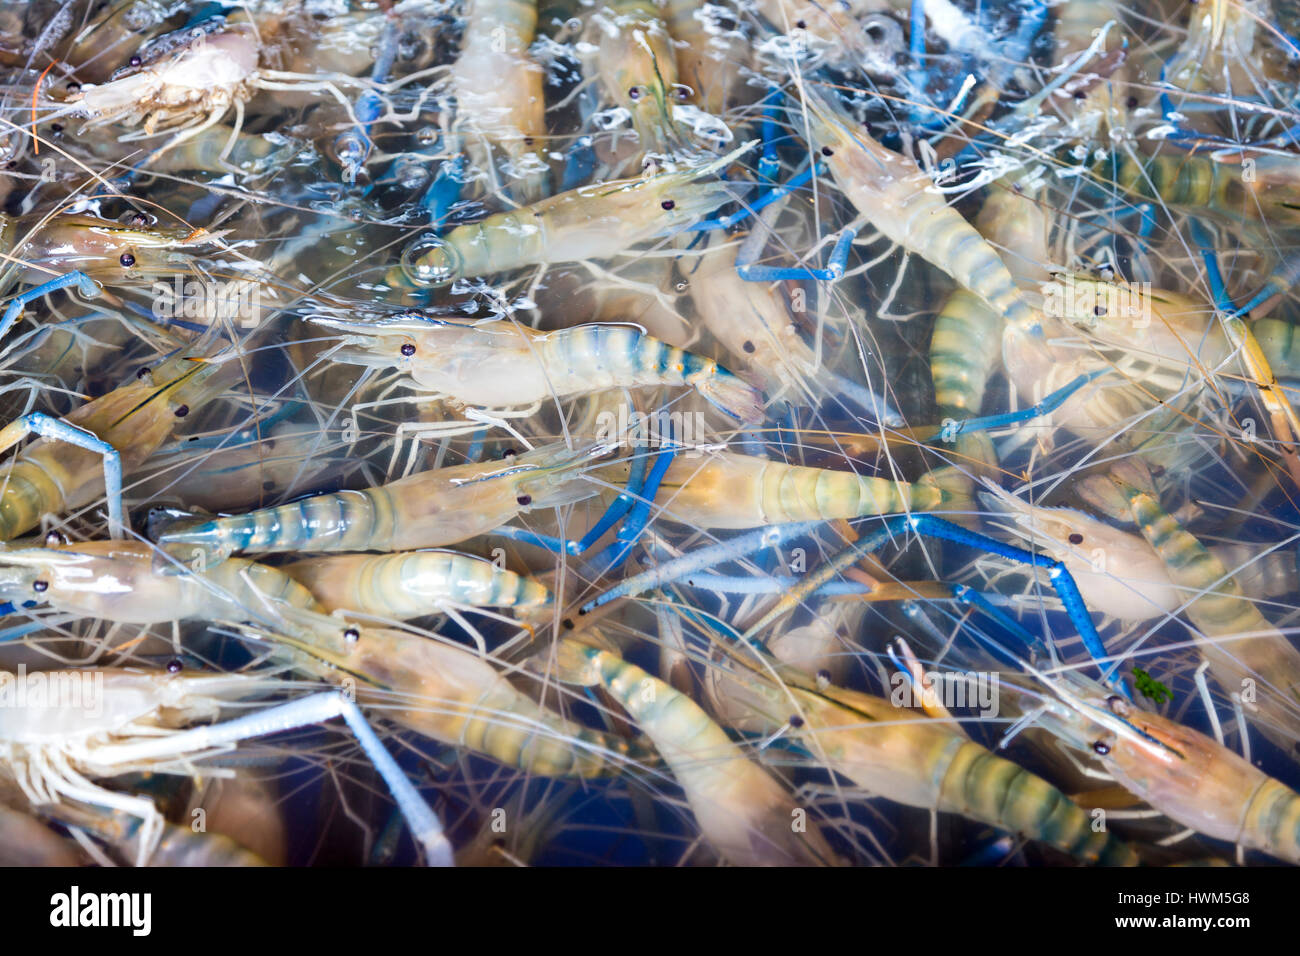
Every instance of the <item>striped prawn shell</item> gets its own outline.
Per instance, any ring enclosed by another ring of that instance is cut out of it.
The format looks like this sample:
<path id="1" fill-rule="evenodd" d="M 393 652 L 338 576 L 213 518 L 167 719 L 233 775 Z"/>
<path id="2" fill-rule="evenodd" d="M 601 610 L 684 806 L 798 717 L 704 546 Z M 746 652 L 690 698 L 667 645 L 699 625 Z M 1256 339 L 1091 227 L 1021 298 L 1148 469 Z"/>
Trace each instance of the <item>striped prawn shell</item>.
<path id="1" fill-rule="evenodd" d="M 850 707 L 800 692 L 799 699 L 815 742 L 812 753 L 825 753 L 834 768 L 859 784 L 896 802 L 958 815 L 1050 844 L 1084 862 L 1108 865 L 1134 865 L 1138 861 L 1132 849 L 1109 834 L 1092 830 L 1090 815 L 1050 783 L 938 722 L 922 720 L 878 697 L 836 689 L 835 696 Z"/>
<path id="2" fill-rule="evenodd" d="M 583 391 L 634 386 L 695 386 L 714 378 L 732 380 L 740 384 L 740 379 L 713 360 L 668 344 L 645 334 L 634 326 L 610 324 L 591 324 L 547 334 L 541 340 L 544 359 L 548 371 L 557 384 L 565 382 Z"/>
<path id="3" fill-rule="evenodd" d="M 1255 606 L 1220 560 L 1160 507 L 1152 496 L 1130 486 L 1125 488 L 1132 513 L 1143 534 L 1166 565 L 1172 582 L 1198 595 L 1187 604 L 1185 613 L 1208 640 L 1195 635 L 1202 654 L 1210 664 L 1216 680 L 1227 692 L 1240 691 L 1250 681 L 1258 683 L 1258 702 L 1245 704 L 1260 731 L 1285 750 L 1291 751 L 1300 735 L 1300 652 Z M 1240 635 L 1240 640 L 1226 640 Z"/>
<path id="4" fill-rule="evenodd" d="M 897 482 L 890 479 L 856 475 L 851 472 L 792 465 L 731 453 L 718 453 L 701 466 L 700 461 L 681 457 L 669 468 L 664 483 L 675 491 L 663 497 L 666 515 L 708 528 L 750 528 L 769 524 L 815 520 L 852 519 L 857 517 L 934 510 L 946 502 L 942 490 L 924 483 Z"/>
<path id="5" fill-rule="evenodd" d="M 835 180 L 854 206 L 885 236 L 938 267 L 1012 323 L 1025 327 L 1036 326 L 1038 317 L 1021 296 L 1012 275 L 992 245 L 961 214 L 948 205 L 945 195 L 934 188 L 933 180 L 913 160 L 884 147 L 861 129 L 847 129 L 845 119 L 831 117 L 824 107 L 809 114 L 819 117 L 813 128 L 826 147 L 822 152 Z"/>
<path id="6" fill-rule="evenodd" d="M 936 403 L 941 416 L 960 419 L 978 416 L 981 410 L 990 370 L 1000 363 L 1002 350 L 1002 317 L 971 292 L 959 288 L 951 294 L 936 317 L 930 348 L 930 356 Z"/>
<path id="7" fill-rule="evenodd" d="M 446 551 L 429 550 L 386 555 L 352 555 L 312 559 L 292 564 L 285 570 L 314 593 L 328 611 L 343 609 L 387 617 L 405 619 L 433 613 L 444 602 L 477 607 L 535 607 L 550 603 L 551 592 L 538 581 L 502 568 L 483 558 Z"/>
<path id="8" fill-rule="evenodd" d="M 834 855 L 815 826 L 796 836 L 790 825 L 794 803 L 779 783 L 741 751 L 716 721 L 689 697 L 616 655 L 591 648 L 580 649 L 600 683 L 634 718 L 664 758 L 684 790 L 705 836 L 725 857 L 741 865 L 804 865 L 834 862 Z M 729 803 L 743 794 L 742 809 Z"/>

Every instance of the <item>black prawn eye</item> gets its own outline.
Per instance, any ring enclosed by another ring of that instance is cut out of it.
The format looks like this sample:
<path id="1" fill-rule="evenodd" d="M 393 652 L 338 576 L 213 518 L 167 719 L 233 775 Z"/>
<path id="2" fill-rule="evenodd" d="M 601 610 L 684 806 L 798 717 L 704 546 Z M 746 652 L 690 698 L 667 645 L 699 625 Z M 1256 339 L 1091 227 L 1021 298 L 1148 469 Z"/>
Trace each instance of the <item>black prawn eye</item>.
<path id="1" fill-rule="evenodd" d="M 406 357 L 410 357 L 414 355 L 416 351 L 416 346 L 411 343 L 404 343 L 400 348 L 401 354 Z"/>

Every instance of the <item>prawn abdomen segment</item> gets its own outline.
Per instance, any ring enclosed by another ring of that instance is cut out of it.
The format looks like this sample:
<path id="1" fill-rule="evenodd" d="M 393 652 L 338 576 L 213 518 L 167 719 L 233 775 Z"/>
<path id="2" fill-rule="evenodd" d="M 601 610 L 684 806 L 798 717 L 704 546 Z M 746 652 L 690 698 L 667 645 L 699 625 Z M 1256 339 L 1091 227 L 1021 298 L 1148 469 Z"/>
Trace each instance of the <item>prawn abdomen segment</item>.
<path id="1" fill-rule="evenodd" d="M 156 541 L 167 553 L 181 561 L 197 560 L 214 561 L 242 552 L 367 550 L 393 540 L 398 523 L 395 503 L 385 487 L 356 491 L 344 491 L 305 498 L 297 502 L 258 510 L 244 515 L 221 517 L 164 526 Z"/>
<path id="2" fill-rule="evenodd" d="M 1039 777 L 969 741 L 955 753 L 944 779 L 939 807 L 1021 834 L 1031 835 L 1083 860 L 1118 865 L 1135 865 L 1138 859 L 1131 849 L 1119 843 L 1106 833 L 1093 831 L 1090 817 L 1063 793 Z"/>

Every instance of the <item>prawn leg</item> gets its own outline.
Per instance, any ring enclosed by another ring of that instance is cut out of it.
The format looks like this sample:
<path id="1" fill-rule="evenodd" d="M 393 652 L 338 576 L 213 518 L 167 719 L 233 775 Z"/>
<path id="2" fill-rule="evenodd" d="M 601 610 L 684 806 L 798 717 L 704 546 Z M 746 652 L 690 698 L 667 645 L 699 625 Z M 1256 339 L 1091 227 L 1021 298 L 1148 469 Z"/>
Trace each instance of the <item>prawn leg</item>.
<path id="1" fill-rule="evenodd" d="M 857 230 L 851 227 L 846 227 L 838 238 L 830 254 L 827 267 L 823 269 L 816 269 L 808 267 L 771 267 L 738 262 L 737 271 L 741 278 L 747 281 L 762 282 L 776 281 L 788 279 L 809 279 L 821 281 L 835 281 L 844 275 L 852 242 L 857 236 Z"/>
<path id="2" fill-rule="evenodd" d="M 909 530 L 923 537 L 931 537 L 971 547 L 1020 563 L 1047 570 L 1051 584 L 1056 591 L 1090 655 L 1100 668 L 1107 654 L 1071 574 L 1062 562 L 997 540 L 928 514 L 893 515 L 884 518 L 879 529 L 865 536 L 805 578 L 798 586 L 783 596 L 781 600 L 746 632 L 744 639 L 751 640 L 769 625 L 790 611 L 837 573 L 855 563 L 865 553 L 871 552 L 898 534 Z M 1118 661 L 1102 672 L 1103 680 L 1117 684 L 1127 695 L 1127 689 L 1115 678 Z"/>
<path id="3" fill-rule="evenodd" d="M 673 561 L 665 562 L 652 569 L 625 579 L 617 585 L 594 598 L 580 608 L 579 613 L 586 614 L 616 599 L 634 597 L 651 590 L 662 587 L 693 572 L 725 562 L 742 558 L 764 547 L 775 546 L 811 531 L 824 523 L 819 521 L 791 523 L 766 527 L 709 547 L 694 550 Z"/>
<path id="4" fill-rule="evenodd" d="M 103 459 L 103 469 L 108 509 L 110 538 L 120 539 L 123 535 L 122 483 L 123 469 L 120 453 L 115 447 L 87 430 L 40 412 L 32 412 L 16 420 L 0 430 L 0 451 L 6 450 L 28 435 L 33 434 L 39 437 L 62 441 L 101 455 Z"/>
<path id="5" fill-rule="evenodd" d="M 676 450 L 670 447 L 659 452 L 656 456 L 655 463 L 628 516 L 618 533 L 615 541 L 592 559 L 591 567 L 599 573 L 606 573 L 618 567 L 626 557 L 647 526 L 651 507 L 658 492 L 664 476 L 677 454 Z"/>
<path id="6" fill-rule="evenodd" d="M 452 850 L 437 816 L 410 782 L 369 725 L 357 705 L 342 694 L 327 691 L 218 724 L 198 727 L 163 738 L 114 745 L 102 749 L 96 756 L 101 762 L 132 763 L 209 749 L 252 738 L 313 725 L 337 717 L 343 718 L 389 788 L 416 838 L 424 848 L 431 865 L 452 866 Z"/>
<path id="7" fill-rule="evenodd" d="M 509 526 L 504 526 L 495 530 L 493 534 L 547 549 L 557 554 L 581 555 L 606 533 L 631 509 L 641 493 L 645 478 L 647 458 L 637 454 L 633 459 L 627 484 L 595 525 L 578 541 L 567 541 L 559 538 Z"/>
<path id="8" fill-rule="evenodd" d="M 784 198 L 807 183 L 815 173 L 820 176 L 826 171 L 819 163 L 798 174 L 784 184 L 772 188 L 739 211 L 725 216 L 702 220 L 687 227 L 684 232 L 702 232 L 728 229 L 752 215 L 757 213 L 773 203 Z"/>
<path id="9" fill-rule="evenodd" d="M 93 298 L 99 295 L 99 286 L 82 271 L 72 271 L 43 283 L 17 295 L 9 304 L 0 320 L 0 339 L 5 336 L 21 314 L 25 305 L 48 294 L 75 286 L 85 298 Z"/>
<path id="10" fill-rule="evenodd" d="M 1033 405 L 1015 412 L 960 420 L 946 419 L 939 433 L 939 440 L 944 443 L 954 443 L 959 435 L 996 429 L 1029 421 L 1050 414 L 1059 408 L 1078 390 L 1111 370 L 1101 369 L 1078 377 Z"/>

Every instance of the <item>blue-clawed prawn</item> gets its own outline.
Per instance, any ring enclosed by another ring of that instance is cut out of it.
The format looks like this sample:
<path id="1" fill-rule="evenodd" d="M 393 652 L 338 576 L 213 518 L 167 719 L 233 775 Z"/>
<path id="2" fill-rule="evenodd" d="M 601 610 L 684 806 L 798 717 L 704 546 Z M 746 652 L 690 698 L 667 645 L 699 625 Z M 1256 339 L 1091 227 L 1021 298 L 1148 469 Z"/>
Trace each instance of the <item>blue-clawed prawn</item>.
<path id="1" fill-rule="evenodd" d="M 1038 316 L 1022 296 L 1011 273 L 995 249 L 961 214 L 948 205 L 943 193 L 935 189 L 933 180 L 915 161 L 878 143 L 867 132 L 834 108 L 824 96 L 810 87 L 803 87 L 813 139 L 840 189 L 863 217 L 892 242 L 921 257 L 948 274 L 1018 328 L 1030 329 L 1038 326 Z"/>
<path id="2" fill-rule="evenodd" d="M 1104 768 L 1123 787 L 1175 821 L 1199 832 L 1300 865 L 1300 795 L 1213 739 L 1158 714 L 1138 709 L 1130 702 L 1072 671 L 1047 682 L 1054 694 L 1045 698 L 1038 722 L 1068 744 L 1094 754 Z"/>
<path id="3" fill-rule="evenodd" d="M 151 532 L 164 550 L 186 562 L 200 555 L 208 566 L 234 553 L 287 551 L 324 552 L 376 550 L 397 551 L 446 546 L 491 531 L 523 512 L 589 498 L 598 493 L 600 485 L 584 480 L 583 468 L 606 451 L 604 444 L 574 451 L 560 443 L 498 461 L 431 470 L 377 487 L 311 496 L 294 503 L 262 509 L 241 515 L 195 520 L 169 513 L 156 513 L 150 518 Z"/>

